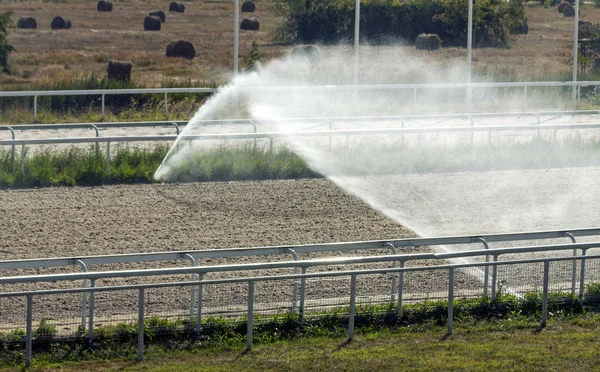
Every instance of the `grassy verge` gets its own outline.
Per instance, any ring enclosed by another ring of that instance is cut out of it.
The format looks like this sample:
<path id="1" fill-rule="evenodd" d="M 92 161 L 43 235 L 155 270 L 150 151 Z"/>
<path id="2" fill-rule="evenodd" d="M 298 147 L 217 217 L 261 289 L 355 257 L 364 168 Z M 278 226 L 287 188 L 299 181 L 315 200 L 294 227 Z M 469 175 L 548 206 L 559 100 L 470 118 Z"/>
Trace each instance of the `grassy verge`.
<path id="1" fill-rule="evenodd" d="M 186 319 L 172 320 L 153 317 L 145 320 L 145 342 L 150 360 L 158 355 L 164 355 L 172 359 L 179 359 L 178 355 L 184 355 L 186 359 L 202 358 L 221 351 L 242 350 L 245 344 L 246 321 L 211 317 L 203 320 L 201 335 L 195 334 L 193 323 Z M 34 355 L 37 366 L 47 366 L 68 361 L 73 362 L 88 361 L 90 366 L 104 360 L 134 360 L 136 353 L 135 345 L 138 326 L 134 323 L 99 327 L 94 330 L 94 343 L 88 346 L 84 334 L 57 337 L 55 327 L 43 321 L 34 332 Z M 528 334 L 539 324 L 541 305 L 540 292 L 530 292 L 520 299 L 501 293 L 495 303 L 487 299 L 455 300 L 455 327 L 458 334 L 482 333 L 478 337 L 483 341 L 485 332 L 513 332 L 523 330 Z M 447 320 L 447 301 L 437 301 L 404 306 L 402 316 L 398 316 L 396 307 L 388 305 L 364 305 L 357 308 L 355 324 L 357 334 L 366 337 L 382 334 L 393 338 L 401 337 L 419 338 L 425 335 L 439 339 L 444 334 Z M 310 345 L 324 338 L 339 344 L 345 335 L 348 322 L 348 309 L 341 308 L 323 312 L 311 312 L 302 320 L 294 313 L 289 312 L 274 316 L 256 317 L 253 329 L 254 345 L 274 349 L 282 345 Z M 599 285 L 588 285 L 583 303 L 570 294 L 554 293 L 550 296 L 549 313 L 554 322 L 567 319 L 584 323 L 590 319 L 599 320 Z M 21 329 L 0 336 L 0 365 L 19 367 L 24 359 L 23 351 L 24 333 Z"/>
<path id="2" fill-rule="evenodd" d="M 154 182 L 152 176 L 169 150 L 169 145 L 160 144 L 149 148 L 121 146 L 111 153 L 109 171 L 106 166 L 106 153 L 101 149 L 97 152 L 94 144 L 88 148 L 71 147 L 61 150 L 43 149 L 26 156 L 22 173 L 19 152 L 16 152 L 14 162 L 10 150 L 0 150 L 0 188 L 15 187 L 38 187 L 68 185 L 97 185 L 123 183 L 145 183 Z M 218 181 L 304 178 L 319 176 L 306 166 L 302 159 L 287 149 L 275 149 L 272 154 L 266 149 L 257 148 L 255 151 L 251 145 L 239 147 L 218 147 L 212 150 L 195 153 L 181 165 L 173 168 L 174 182 L 199 181 Z"/>

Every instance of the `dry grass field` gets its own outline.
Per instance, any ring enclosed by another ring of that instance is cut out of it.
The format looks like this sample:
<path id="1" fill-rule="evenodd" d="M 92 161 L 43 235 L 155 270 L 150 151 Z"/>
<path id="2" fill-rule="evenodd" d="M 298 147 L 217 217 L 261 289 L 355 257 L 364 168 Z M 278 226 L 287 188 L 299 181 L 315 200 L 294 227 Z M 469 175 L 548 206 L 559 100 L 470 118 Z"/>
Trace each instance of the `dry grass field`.
<path id="1" fill-rule="evenodd" d="M 72 79 L 93 73 L 100 77 L 104 76 L 108 59 L 129 60 L 134 63 L 133 79 L 139 85 L 158 87 L 174 83 L 203 86 L 224 84 L 231 76 L 233 48 L 233 4 L 228 1 L 188 1 L 185 14 L 168 12 L 168 2 L 127 0 L 123 2 L 115 2 L 113 12 L 96 12 L 96 1 L 71 0 L 67 2 L 3 2 L 3 10 L 13 11 L 13 24 L 22 16 L 34 16 L 38 22 L 38 30 L 11 29 L 10 40 L 17 50 L 10 58 L 15 74 L 0 76 L 0 89 L 8 90 L 17 85 L 26 86 Z M 514 35 L 509 49 L 479 49 L 474 51 L 474 72 L 486 80 L 550 80 L 569 78 L 572 43 L 573 20 L 557 12 L 556 7 L 545 9 L 537 3 L 526 4 L 529 21 L 529 35 Z M 255 16 L 260 20 L 260 31 L 240 31 L 240 67 L 243 68 L 243 57 L 249 53 L 252 42 L 257 40 L 264 62 L 288 52 L 289 46 L 274 44 L 270 34 L 281 21 L 270 11 L 270 1 L 258 1 L 256 13 L 240 13 L 240 18 Z M 165 48 L 169 42 L 180 39 L 189 40 L 196 46 L 197 56 L 193 61 L 165 57 Z M 143 18 L 152 10 L 164 10 L 168 17 L 159 32 L 143 31 Z M 436 59 L 463 61 L 466 51 L 461 48 L 445 48 L 438 52 L 420 52 Z M 69 30 L 50 30 L 51 19 L 57 14 L 72 19 L 73 28 Z M 581 11 L 581 19 L 592 21 L 600 19 L 600 10 L 586 4 Z"/>

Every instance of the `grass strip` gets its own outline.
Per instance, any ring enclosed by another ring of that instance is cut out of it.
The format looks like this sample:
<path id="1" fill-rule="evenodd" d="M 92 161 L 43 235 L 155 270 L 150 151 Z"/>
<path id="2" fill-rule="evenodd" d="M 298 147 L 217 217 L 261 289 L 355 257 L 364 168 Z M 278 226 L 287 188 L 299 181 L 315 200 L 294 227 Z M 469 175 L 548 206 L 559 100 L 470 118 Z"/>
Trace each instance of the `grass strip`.
<path id="1" fill-rule="evenodd" d="M 124 359 L 134 360 L 136 354 L 137 324 L 132 322 L 94 328 L 94 343 L 88 345 L 84 331 L 70 336 L 57 335 L 56 327 L 43 320 L 34 331 L 34 356 L 37 365 L 50 365 L 67 361 L 73 362 Z M 244 349 L 247 320 L 212 317 L 204 318 L 200 335 L 195 333 L 193 322 L 185 318 L 170 320 L 154 316 L 145 320 L 145 345 L 151 354 L 189 352 Z M 487 331 L 493 332 L 525 329 L 529 332 L 538 325 L 541 315 L 541 296 L 538 290 L 526 294 L 521 298 L 501 293 L 495 302 L 482 298 L 456 300 L 454 310 L 456 332 L 462 334 Z M 295 312 L 287 312 L 272 316 L 256 316 L 253 327 L 254 345 L 293 344 L 298 345 L 302 339 L 309 344 L 316 338 L 341 339 L 347 334 L 348 308 L 338 308 L 327 311 L 307 313 L 302 321 Z M 387 334 L 429 334 L 439 338 L 444 334 L 447 320 L 447 301 L 437 301 L 406 305 L 400 318 L 394 305 L 362 305 L 357 308 L 355 320 L 356 333 L 360 335 Z M 600 318 L 600 283 L 587 285 L 583 301 L 567 293 L 551 293 L 549 300 L 549 313 L 552 320 Z M 0 335 L 0 365 L 18 367 L 24 364 L 24 331 L 15 329 L 12 333 Z"/>

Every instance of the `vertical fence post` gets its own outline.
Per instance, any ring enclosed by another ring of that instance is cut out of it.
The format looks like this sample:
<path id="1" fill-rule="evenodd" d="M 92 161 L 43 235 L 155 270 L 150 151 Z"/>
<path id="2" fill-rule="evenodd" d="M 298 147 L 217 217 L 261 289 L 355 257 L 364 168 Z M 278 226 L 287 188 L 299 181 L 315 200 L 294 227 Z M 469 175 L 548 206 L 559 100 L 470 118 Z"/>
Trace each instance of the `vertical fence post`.
<path id="1" fill-rule="evenodd" d="M 21 154 L 21 173 L 23 177 L 25 174 L 24 168 L 25 158 L 26 151 L 25 144 L 22 145 Z"/>
<path id="2" fill-rule="evenodd" d="M 356 300 L 356 285 L 357 275 L 352 273 L 351 277 L 350 300 L 349 322 L 348 325 L 348 341 L 352 340 L 354 331 L 354 327 Z"/>
<path id="3" fill-rule="evenodd" d="M 11 158 L 10 169 L 8 170 L 12 171 L 13 169 L 13 165 L 15 158 L 15 147 L 14 143 L 11 147 Z M 13 141 L 15 140 L 15 133 L 12 127 L 11 128 L 10 126 L 6 128 L 11 132 L 11 136 Z"/>
<path id="4" fill-rule="evenodd" d="M 396 290 L 397 278 L 397 273 L 393 272 L 392 274 L 391 285 L 390 306 L 393 306 L 397 289 Z M 395 246 L 391 243 L 390 243 L 385 244 L 389 247 L 393 255 L 396 255 L 396 251 Z M 399 262 L 395 260 L 392 264 L 392 268 L 397 266 Z"/>
<path id="5" fill-rule="evenodd" d="M 543 285 L 542 302 L 542 318 L 540 323 L 540 327 L 545 327 L 547 322 L 548 304 L 548 299 L 549 277 L 549 267 L 550 261 L 544 261 Z"/>
<path id="6" fill-rule="evenodd" d="M 93 328 L 94 318 L 95 298 L 95 294 L 93 290 L 92 290 L 89 295 L 89 309 L 88 330 L 88 343 L 91 344 L 93 340 Z M 92 279 L 90 284 L 90 288 L 94 288 L 95 286 L 95 279 Z"/>
<path id="7" fill-rule="evenodd" d="M 305 298 L 306 278 L 304 277 L 301 278 L 300 293 L 299 316 L 299 319 L 301 323 L 303 321 L 305 302 Z M 303 266 L 302 271 L 302 275 L 306 274 L 307 268 Z"/>
<path id="8" fill-rule="evenodd" d="M 489 275 L 489 267 L 487 264 L 484 268 L 484 277 L 483 284 L 484 288 L 483 299 L 487 299 L 488 295 Z M 484 245 L 484 249 L 487 250 L 489 249 L 489 245 L 486 240 L 478 236 L 478 240 Z M 485 258 L 485 262 L 488 263 L 490 258 L 489 254 L 486 254 Z"/>
<path id="9" fill-rule="evenodd" d="M 190 314 L 189 316 L 190 322 L 194 320 L 194 313 L 196 301 L 196 296 L 195 298 L 197 288 L 193 286 L 190 286 Z M 185 254 L 185 256 L 190 262 L 192 267 L 196 267 L 196 260 L 193 256 L 189 254 Z M 197 277 L 197 273 L 192 273 L 191 276 L 191 281 L 196 281 Z"/>
<path id="10" fill-rule="evenodd" d="M 37 121 L 37 96 L 34 96 L 34 123 L 38 122 Z"/>
<path id="11" fill-rule="evenodd" d="M 144 345 L 144 301 L 145 303 L 144 296 L 144 287 L 140 288 L 139 287 L 138 308 L 138 328 L 137 351 L 137 361 L 141 361 L 143 359 Z"/>
<path id="12" fill-rule="evenodd" d="M 448 330 L 447 335 L 451 335 L 453 331 L 453 318 L 454 296 L 454 268 L 450 266 L 449 270 L 448 299 Z"/>
<path id="13" fill-rule="evenodd" d="M 199 285 L 198 286 L 198 290 L 197 305 L 196 332 L 199 334 L 201 330 L 202 318 L 202 312 L 203 290 L 203 285 L 201 284 Z M 200 281 L 203 281 L 204 277 L 204 273 L 200 273 L 199 278 Z"/>
<path id="14" fill-rule="evenodd" d="M 587 253 L 587 249 L 582 249 L 582 256 L 584 256 L 581 260 L 580 276 L 580 280 L 579 297 L 580 301 L 583 301 L 585 285 L 585 257 Z"/>
<path id="15" fill-rule="evenodd" d="M 82 295 L 82 303 L 81 307 L 82 309 L 81 316 L 82 314 L 81 323 L 81 332 L 85 332 L 86 328 L 86 322 L 87 302 L 88 293 L 83 291 Z M 87 272 L 87 267 L 83 261 L 81 260 L 80 260 L 75 261 L 79 264 L 83 272 Z M 87 288 L 87 281 L 88 280 L 84 279 L 82 285 L 83 288 Z"/>
<path id="16" fill-rule="evenodd" d="M 254 281 L 248 281 L 248 306 L 247 333 L 247 337 L 246 350 L 249 351 L 252 349 L 252 336 L 253 318 L 254 296 Z"/>
<path id="17" fill-rule="evenodd" d="M 26 366 L 28 369 L 31 365 L 32 355 L 32 340 L 33 334 L 32 325 L 33 295 L 27 295 L 26 298 L 27 305 L 26 312 Z"/>
<path id="18" fill-rule="evenodd" d="M 295 312 L 297 311 L 298 303 L 298 282 L 297 278 L 294 278 L 293 282 L 293 286 L 292 307 L 292 311 Z M 292 249 L 287 247 L 287 251 L 293 256 L 293 260 L 296 261 L 298 260 L 298 256 L 296 252 Z M 294 275 L 298 275 L 298 266 L 294 266 Z"/>
<path id="19" fill-rule="evenodd" d="M 104 121 L 105 115 L 105 94 L 102 94 L 101 103 L 101 120 Z"/>
<path id="20" fill-rule="evenodd" d="M 493 265 L 492 272 L 491 294 L 491 298 L 492 302 L 495 302 L 497 293 L 496 293 L 497 273 L 497 265 Z M 496 262 L 498 261 L 498 257 L 499 256 L 495 255 L 493 257 L 493 261 Z"/>
<path id="21" fill-rule="evenodd" d="M 169 119 L 168 102 L 167 92 L 166 91 L 164 95 L 165 109 L 165 116 L 167 120 Z"/>
<path id="22" fill-rule="evenodd" d="M 572 286 L 571 293 L 574 297 L 576 289 L 576 285 L 577 279 L 576 281 L 577 271 L 577 260 L 575 259 L 573 260 L 572 261 Z M 567 232 L 566 231 L 565 235 L 570 238 L 571 242 L 574 244 L 576 243 L 576 239 L 571 233 Z M 577 249 L 573 249 L 573 256 L 577 256 Z"/>
<path id="23" fill-rule="evenodd" d="M 400 270 L 399 274 L 398 293 L 398 303 L 397 310 L 398 318 L 401 318 L 403 314 L 403 294 L 404 276 L 404 272 Z M 405 263 L 403 262 L 405 261 L 400 261 L 400 268 L 404 268 Z"/>
<path id="24" fill-rule="evenodd" d="M 528 96 L 527 91 L 527 87 L 525 84 L 524 88 L 523 99 L 523 103 L 524 101 L 526 108 L 527 106 L 527 102 Z"/>
<path id="25" fill-rule="evenodd" d="M 106 172 L 107 174 L 110 173 L 110 142 L 107 142 L 106 157 Z"/>

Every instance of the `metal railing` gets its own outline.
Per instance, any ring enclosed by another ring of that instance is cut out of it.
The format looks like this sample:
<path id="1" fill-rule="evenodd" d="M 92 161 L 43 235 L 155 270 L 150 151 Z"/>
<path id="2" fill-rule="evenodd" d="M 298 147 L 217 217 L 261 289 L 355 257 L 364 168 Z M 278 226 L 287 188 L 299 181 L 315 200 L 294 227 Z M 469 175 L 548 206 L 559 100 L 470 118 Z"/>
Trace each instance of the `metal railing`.
<path id="1" fill-rule="evenodd" d="M 417 104 L 418 90 L 444 89 L 463 89 L 508 88 L 522 88 L 524 101 L 527 101 L 528 89 L 536 87 L 570 87 L 579 91 L 581 87 L 594 86 L 600 86 L 600 81 L 565 81 L 563 82 L 514 82 L 492 83 L 414 84 L 382 84 L 360 85 L 351 85 L 295 86 L 259 87 L 236 87 L 239 93 L 251 92 L 317 92 L 321 91 L 332 92 L 342 92 L 378 90 L 411 90 L 413 94 L 413 105 Z M 37 121 L 38 97 L 55 96 L 101 96 L 102 119 L 104 119 L 106 95 L 141 94 L 164 94 L 165 112 L 165 119 L 169 119 L 168 95 L 176 93 L 190 93 L 195 94 L 219 92 L 219 88 L 149 88 L 147 89 L 118 89 L 96 90 L 66 90 L 44 91 L 8 91 L 0 92 L 0 97 L 33 97 L 34 120 Z"/>
<path id="2" fill-rule="evenodd" d="M 143 359 L 144 347 L 144 297 L 147 290 L 152 288 L 181 287 L 204 287 L 227 283 L 247 283 L 247 306 L 245 310 L 247 319 L 246 350 L 252 349 L 253 326 L 255 307 L 255 284 L 260 282 L 290 280 L 306 283 L 306 279 L 317 278 L 345 277 L 350 279 L 348 339 L 352 339 L 354 332 L 354 320 L 357 309 L 357 279 L 362 276 L 381 274 L 389 274 L 402 276 L 406 273 L 424 271 L 448 271 L 447 298 L 447 334 L 453 334 L 454 326 L 455 275 L 457 271 L 480 267 L 491 268 L 495 273 L 499 266 L 543 263 L 542 287 L 542 309 L 540 326 L 544 327 L 547 321 L 550 286 L 550 263 L 566 261 L 572 262 L 579 261 L 583 269 L 587 260 L 599 260 L 600 255 L 586 256 L 586 250 L 599 247 L 600 243 L 574 244 L 562 246 L 543 246 L 489 250 L 495 256 L 506 253 L 544 251 L 577 248 L 582 249 L 582 255 L 573 257 L 543 258 L 525 259 L 509 261 L 497 261 L 481 263 L 446 264 L 431 266 L 406 267 L 332 272 L 307 273 L 303 270 L 302 274 L 207 280 L 196 281 L 102 287 L 6 292 L 0 293 L 0 298 L 26 297 L 26 333 L 25 337 L 26 365 L 30 366 L 32 361 L 33 321 L 33 297 L 72 293 L 89 293 L 92 298 L 94 293 L 133 290 L 138 290 L 138 338 L 137 342 L 138 360 Z M 184 272 L 201 274 L 209 272 L 218 267 L 186 268 L 69 274 L 6 278 L 0 278 L 0 284 L 29 282 L 34 283 L 61 280 L 88 279 L 93 281 L 104 278 L 158 275 L 170 275 Z M 316 260 L 301 262 L 250 264 L 241 269 L 256 269 L 268 267 L 293 267 L 298 265 L 304 268 L 319 265 L 323 265 L 374 262 L 386 262 L 408 259 L 408 255 L 349 258 L 329 260 Z M 486 250 L 481 251 L 438 254 L 439 258 L 473 257 L 487 254 Z M 202 331 L 202 291 L 200 288 L 198 299 L 198 310 L 194 330 L 199 335 Z M 403 284 L 398 287 L 398 297 L 397 310 L 398 316 L 402 316 L 402 298 Z M 88 342 L 92 341 L 93 318 L 90 318 L 90 327 L 88 331 Z M 585 271 L 582 269 L 580 300 L 583 300 L 583 288 Z M 237 268 L 221 267 L 221 269 L 239 270 L 239 264 Z M 301 306 L 300 311 L 300 321 L 304 311 Z"/>
<path id="3" fill-rule="evenodd" d="M 468 236 L 457 236 L 433 238 L 419 238 L 319 244 L 275 246 L 265 247 L 218 249 L 165 252 L 88 256 L 30 259 L 10 260 L 0 261 L 0 272 L 4 271 L 5 276 L 10 270 L 76 266 L 86 273 L 89 265 L 105 265 L 116 264 L 184 260 L 194 267 L 204 260 L 215 258 L 226 258 L 277 255 L 292 255 L 294 261 L 299 260 L 301 254 L 381 249 L 388 250 L 395 255 L 398 249 L 410 247 L 461 245 L 472 244 L 483 245 L 485 249 L 489 249 L 489 243 L 547 239 L 568 238 L 572 243 L 576 243 L 576 237 L 596 236 L 600 235 L 600 228 L 560 230 L 549 231 L 495 234 L 487 234 Z M 82 299 L 82 331 L 86 329 L 86 316 L 87 299 L 84 295 Z M 194 318 L 195 308 L 195 294 L 193 290 L 190 294 L 190 318 Z M 484 280 L 484 296 L 487 296 L 488 281 L 489 273 L 485 272 L 483 276 Z M 573 266 L 572 283 L 572 290 L 574 294 L 576 282 L 576 268 Z M 397 280 L 393 277 L 391 298 L 394 298 L 394 289 Z M 404 265 L 403 261 L 393 262 L 393 266 Z M 297 294 L 297 283 L 294 283 L 294 294 Z M 298 299 L 294 298 L 293 303 L 295 308 Z M 87 281 L 83 280 L 83 286 L 87 287 Z M 196 279 L 196 274 L 192 274 L 192 280 Z M 487 262 L 492 255 L 486 255 Z M 574 248 L 573 255 L 578 254 Z M 295 273 L 299 272 L 296 267 Z"/>
<path id="4" fill-rule="evenodd" d="M 329 136 L 331 145 L 331 138 L 335 136 L 360 136 L 383 135 L 423 134 L 432 133 L 466 133 L 487 132 L 490 143 L 492 132 L 513 131 L 538 131 L 553 130 L 555 139 L 558 130 L 592 129 L 600 129 L 600 123 L 592 124 L 564 124 L 542 125 L 516 125 L 452 127 L 402 128 L 334 130 L 312 131 L 284 132 L 242 133 L 205 134 L 186 135 L 130 136 L 58 138 L 43 138 L 0 140 L 0 146 L 12 146 L 12 152 L 11 158 L 14 162 L 15 146 L 21 145 L 21 171 L 24 175 L 25 145 L 31 145 L 100 143 L 106 143 L 106 171 L 110 171 L 110 142 L 166 142 L 178 140 L 184 141 L 205 140 L 253 140 L 256 146 L 256 139 L 269 139 L 269 151 L 272 151 L 274 139 L 283 138 L 320 137 Z M 473 135 L 470 140 L 473 141 Z"/>

